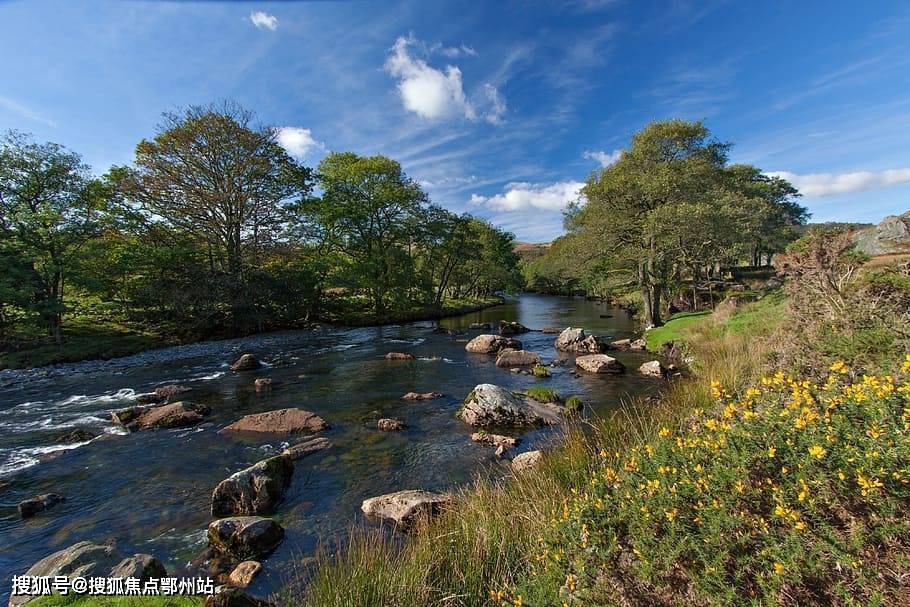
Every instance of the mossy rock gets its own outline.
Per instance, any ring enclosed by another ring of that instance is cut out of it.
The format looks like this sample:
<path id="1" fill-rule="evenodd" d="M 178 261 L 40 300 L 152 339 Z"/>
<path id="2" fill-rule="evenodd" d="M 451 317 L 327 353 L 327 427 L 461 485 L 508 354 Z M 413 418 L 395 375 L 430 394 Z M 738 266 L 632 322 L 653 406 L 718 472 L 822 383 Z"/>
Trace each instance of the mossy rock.
<path id="1" fill-rule="evenodd" d="M 540 386 L 535 386 L 528 389 L 526 394 L 530 398 L 538 402 L 545 403 L 549 403 L 560 402 L 560 398 L 557 392 L 553 389 Z"/>
<path id="2" fill-rule="evenodd" d="M 541 364 L 536 364 L 533 369 L 533 375 L 538 378 L 547 378 L 551 376 L 550 370 L 545 366 Z"/>

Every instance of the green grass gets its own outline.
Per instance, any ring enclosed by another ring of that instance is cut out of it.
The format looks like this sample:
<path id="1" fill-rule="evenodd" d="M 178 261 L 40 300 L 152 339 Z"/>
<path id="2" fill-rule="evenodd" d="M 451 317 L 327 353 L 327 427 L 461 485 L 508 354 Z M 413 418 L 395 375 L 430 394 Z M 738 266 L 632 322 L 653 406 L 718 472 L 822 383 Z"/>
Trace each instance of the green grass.
<path id="1" fill-rule="evenodd" d="M 527 396 L 536 401 L 543 403 L 552 403 L 561 401 L 559 395 L 555 390 L 541 386 L 533 386 L 527 390 Z"/>
<path id="2" fill-rule="evenodd" d="M 551 376 L 551 372 L 547 366 L 540 364 L 536 364 L 533 368 L 532 372 L 535 377 L 540 378 L 547 378 Z"/>
<path id="3" fill-rule="evenodd" d="M 31 607 L 201 607 L 204 597 L 176 596 L 139 596 L 135 597 L 125 596 L 101 596 L 71 595 L 65 596 L 54 595 L 39 598 L 27 603 Z"/>
<path id="4" fill-rule="evenodd" d="M 581 411 L 584 405 L 583 401 L 580 397 L 576 395 L 572 395 L 565 400 L 565 406 L 567 410 L 574 411 Z"/>
<path id="5" fill-rule="evenodd" d="M 653 351 L 657 351 L 663 344 L 684 339 L 685 335 L 685 330 L 699 322 L 703 317 L 712 314 L 711 310 L 695 312 L 681 313 L 673 316 L 662 326 L 651 329 L 645 333 L 644 337 L 646 341 L 648 350 Z"/>

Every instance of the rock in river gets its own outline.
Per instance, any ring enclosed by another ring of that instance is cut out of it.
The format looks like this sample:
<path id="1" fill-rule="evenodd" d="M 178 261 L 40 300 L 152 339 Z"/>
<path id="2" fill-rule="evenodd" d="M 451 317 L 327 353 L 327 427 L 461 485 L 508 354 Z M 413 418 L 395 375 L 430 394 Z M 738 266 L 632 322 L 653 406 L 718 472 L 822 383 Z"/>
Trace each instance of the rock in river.
<path id="1" fill-rule="evenodd" d="M 177 397 L 192 391 L 192 388 L 182 385 L 171 384 L 157 387 L 154 391 L 154 395 L 163 402 L 167 403 L 173 400 L 177 400 Z"/>
<path id="2" fill-rule="evenodd" d="M 543 457 L 543 451 L 535 450 L 519 454 L 512 459 L 511 465 L 512 471 L 519 472 L 534 468 L 539 464 Z"/>
<path id="3" fill-rule="evenodd" d="M 22 518 L 29 518 L 40 512 L 44 511 L 66 500 L 65 496 L 55 493 L 50 493 L 31 498 L 23 501 L 18 504 L 18 512 Z"/>
<path id="4" fill-rule="evenodd" d="M 258 561 L 248 560 L 240 563 L 232 570 L 229 576 L 229 583 L 238 587 L 244 588 L 250 585 L 255 577 L 262 569 L 262 565 Z"/>
<path id="5" fill-rule="evenodd" d="M 458 416 L 461 420 L 474 427 L 528 427 L 557 424 L 561 419 L 562 408 L 552 403 L 539 403 L 523 396 L 518 396 L 501 387 L 490 384 L 480 384 L 468 395 Z"/>
<path id="6" fill-rule="evenodd" d="M 230 370 L 236 372 L 240 371 L 253 370 L 261 368 L 262 364 L 253 354 L 245 353 L 230 366 Z"/>
<path id="7" fill-rule="evenodd" d="M 240 561 L 261 559 L 270 554 L 281 542 L 284 538 L 284 529 L 277 523 L 271 519 L 253 516 L 225 518 L 213 521 L 208 528 L 208 537 L 210 545 L 215 551 L 234 558 Z"/>
<path id="8" fill-rule="evenodd" d="M 362 504 L 362 510 L 368 517 L 392 521 L 400 528 L 405 530 L 410 528 L 421 519 L 436 515 L 443 509 L 453 503 L 453 496 L 418 490 L 406 490 L 367 499 Z"/>
<path id="9" fill-rule="evenodd" d="M 112 420 L 130 430 L 158 428 L 162 429 L 187 427 L 200 422 L 211 411 L 208 407 L 184 401 L 174 403 L 148 407 L 133 407 L 112 413 Z"/>
<path id="10" fill-rule="evenodd" d="M 284 450 L 281 454 L 287 457 L 292 461 L 296 461 L 308 455 L 331 447 L 332 443 L 327 439 L 322 437 L 317 437 L 294 445 Z"/>
<path id="11" fill-rule="evenodd" d="M 313 433 L 323 431 L 328 427 L 325 421 L 314 413 L 297 408 L 288 408 L 243 416 L 241 419 L 225 427 L 222 431 L 235 431 L 286 434 L 295 433 Z"/>
<path id="12" fill-rule="evenodd" d="M 510 336 L 529 332 L 531 329 L 515 321 L 505 321 L 503 320 L 499 322 L 499 331 L 501 336 Z"/>
<path id="13" fill-rule="evenodd" d="M 519 366 L 526 366 L 540 364 L 540 356 L 536 353 L 528 351 L 507 348 L 500 351 L 498 355 L 495 363 L 497 367 L 508 368 Z"/>
<path id="14" fill-rule="evenodd" d="M 57 442 L 68 444 L 86 442 L 90 441 L 99 436 L 99 433 L 93 430 L 85 428 L 76 428 L 71 431 L 59 437 Z"/>
<path id="15" fill-rule="evenodd" d="M 408 353 L 394 352 L 390 352 L 385 355 L 386 360 L 413 360 L 415 359 L 414 355 Z"/>
<path id="16" fill-rule="evenodd" d="M 423 393 L 413 392 L 407 392 L 402 398 L 405 400 L 418 401 L 438 399 L 444 396 L 442 393 L 436 392 L 427 392 Z"/>
<path id="17" fill-rule="evenodd" d="M 490 444 L 494 446 L 503 448 L 503 450 L 515 447 L 518 443 L 518 439 L 512 437 L 484 432 L 476 432 L 471 434 L 471 440 L 478 443 Z"/>
<path id="18" fill-rule="evenodd" d="M 591 354 L 593 355 L 578 356 L 575 361 L 578 368 L 591 373 L 604 374 L 618 374 L 624 372 L 625 368 L 624 365 L 614 358 L 603 354 Z"/>
<path id="19" fill-rule="evenodd" d="M 272 513 L 290 483 L 294 468 L 291 458 L 282 454 L 259 462 L 232 475 L 218 484 L 213 493 L 211 511 L 213 516 L 246 516 Z"/>
<path id="20" fill-rule="evenodd" d="M 254 381 L 254 387 L 255 391 L 260 392 L 267 391 L 272 388 L 273 383 L 273 379 L 264 377 L 262 378 L 256 378 Z"/>
<path id="21" fill-rule="evenodd" d="M 132 577 L 144 582 L 152 578 L 156 578 L 167 577 L 167 572 L 164 566 L 158 559 L 151 555 L 147 554 L 136 554 L 122 560 L 118 565 L 111 570 L 110 577 L 116 577 L 127 578 Z"/>
<path id="22" fill-rule="evenodd" d="M 640 374 L 650 377 L 663 378 L 669 376 L 669 370 L 665 367 L 657 359 L 652 361 L 646 362 L 641 365 L 638 370 Z"/>
<path id="23" fill-rule="evenodd" d="M 640 338 L 635 340 L 631 341 L 629 346 L 631 350 L 642 351 L 647 350 L 647 342 L 643 339 Z"/>
<path id="24" fill-rule="evenodd" d="M 377 425 L 378 429 L 384 431 L 401 431 L 406 429 L 406 425 L 402 421 L 395 419 L 388 418 L 378 419 Z"/>
<path id="25" fill-rule="evenodd" d="M 522 345 L 520 341 L 510 338 L 497 335 L 483 334 L 476 337 L 469 341 L 465 347 L 466 351 L 473 353 L 486 354 L 494 354 L 505 348 L 510 348 L 518 350 L 522 349 Z"/>
<path id="26" fill-rule="evenodd" d="M 585 329 L 569 327 L 562 331 L 555 342 L 555 348 L 559 351 L 570 352 L 574 352 L 582 354 L 595 354 L 600 352 L 600 346 L 595 336 L 586 334 Z"/>

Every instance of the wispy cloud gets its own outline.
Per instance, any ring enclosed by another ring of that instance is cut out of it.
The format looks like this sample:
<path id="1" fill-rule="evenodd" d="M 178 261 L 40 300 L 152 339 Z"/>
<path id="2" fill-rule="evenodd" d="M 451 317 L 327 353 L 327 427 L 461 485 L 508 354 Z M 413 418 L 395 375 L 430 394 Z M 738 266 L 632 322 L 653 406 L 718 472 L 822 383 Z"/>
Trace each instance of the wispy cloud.
<path id="1" fill-rule="evenodd" d="M 588 150 L 583 153 L 583 158 L 596 161 L 604 168 L 613 164 L 619 160 L 622 154 L 621 148 L 609 153 L 602 151 L 592 151 Z"/>
<path id="2" fill-rule="evenodd" d="M 790 182 L 802 193 L 807 196 L 825 196 L 880 189 L 891 187 L 910 182 L 910 168 L 901 168 L 877 172 L 865 171 L 835 174 L 831 173 L 820 173 L 799 175 L 791 172 L 781 171 L 769 172 L 768 175 L 783 178 Z"/>
<path id="3" fill-rule="evenodd" d="M 306 157 L 310 151 L 317 149 L 324 149 L 324 145 L 314 139 L 310 130 L 305 128 L 288 126 L 277 127 L 277 141 L 290 155 L 300 158 Z"/>
<path id="4" fill-rule="evenodd" d="M 278 18 L 263 11 L 255 11 L 250 14 L 249 18 L 251 22 L 256 28 L 261 29 L 276 30 L 279 22 Z"/>
<path id="5" fill-rule="evenodd" d="M 4 96 L 0 96 L 0 106 L 26 119 L 53 127 L 57 126 L 56 122 L 48 118 L 26 106 L 14 100 Z"/>
<path id="6" fill-rule="evenodd" d="M 515 211 L 531 209 L 560 210 L 564 208 L 570 203 L 579 199 L 581 189 L 585 184 L 581 182 L 569 181 L 563 181 L 550 184 L 536 184 L 524 182 L 517 182 L 508 184 L 504 192 L 493 196 L 485 196 L 473 194 L 470 199 L 471 205 L 481 205 L 504 211 Z"/>

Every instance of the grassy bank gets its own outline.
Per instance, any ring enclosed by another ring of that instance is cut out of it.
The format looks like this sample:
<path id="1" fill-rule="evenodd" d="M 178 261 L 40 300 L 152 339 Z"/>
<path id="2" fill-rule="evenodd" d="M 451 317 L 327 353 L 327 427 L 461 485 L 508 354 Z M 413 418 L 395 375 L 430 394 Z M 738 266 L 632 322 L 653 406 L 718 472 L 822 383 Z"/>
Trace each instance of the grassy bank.
<path id="1" fill-rule="evenodd" d="M 42 597 L 28 603 L 29 607 L 201 607 L 203 603 L 203 597 L 185 596 L 104 596 L 70 595 L 66 596 L 52 595 L 53 596 Z"/>
<path id="2" fill-rule="evenodd" d="M 908 361 L 895 351 L 897 375 L 862 376 L 839 364 L 818 381 L 774 373 L 760 381 L 779 332 L 787 323 L 787 302 L 777 295 L 737 308 L 721 308 L 712 314 L 670 321 L 668 335 L 685 340 L 694 359 L 692 378 L 669 383 L 658 404 L 627 403 L 616 416 L 568 428 L 563 447 L 547 456 L 539 469 L 499 482 L 480 481 L 460 492 L 457 506 L 402 544 L 380 533 L 356 532 L 348 546 L 325 553 L 314 574 L 288 589 L 287 602 L 297 605 L 636 605 L 898 604 L 910 573 L 910 538 L 904 513 L 910 501 L 910 470 Z"/>
<path id="3" fill-rule="evenodd" d="M 177 334 L 173 327 L 157 326 L 140 329 L 110 314 L 100 315 L 81 314 L 68 319 L 64 327 L 62 343 L 58 344 L 43 335 L 23 334 L 18 336 L 16 347 L 0 351 L 0 369 L 39 367 L 53 364 L 120 357 L 156 348 L 224 337 L 209 335 L 186 336 Z M 366 302 L 348 301 L 343 308 L 344 312 L 334 314 L 323 321 L 346 326 L 368 326 L 380 324 L 394 324 L 451 317 L 499 305 L 503 300 L 497 297 L 471 299 L 446 300 L 441 309 L 416 306 L 410 309 L 392 312 L 380 319 L 370 312 Z"/>

